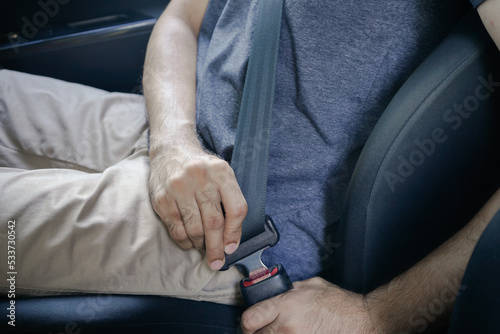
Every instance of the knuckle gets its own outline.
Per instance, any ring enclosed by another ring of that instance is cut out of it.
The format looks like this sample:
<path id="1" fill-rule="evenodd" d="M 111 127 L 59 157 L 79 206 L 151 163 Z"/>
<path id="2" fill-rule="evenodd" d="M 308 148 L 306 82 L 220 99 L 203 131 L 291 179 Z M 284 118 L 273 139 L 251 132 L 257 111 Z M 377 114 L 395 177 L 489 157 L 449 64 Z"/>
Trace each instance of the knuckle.
<path id="1" fill-rule="evenodd" d="M 168 199 L 166 196 L 159 199 L 158 198 L 157 204 L 153 203 L 154 208 L 158 207 L 162 213 L 160 216 L 165 223 L 167 223 L 167 226 L 171 224 L 179 224 L 181 221 L 181 216 L 174 202 L 173 206 L 172 203 L 168 203 Z"/>
<path id="2" fill-rule="evenodd" d="M 223 168 L 225 168 L 226 164 L 228 166 L 230 165 L 224 160 L 220 158 L 215 156 L 211 156 L 210 159 L 207 160 L 208 163 L 206 163 L 212 167 Z"/>
<path id="3" fill-rule="evenodd" d="M 183 175 L 178 174 L 174 176 L 173 176 L 168 180 L 167 185 L 167 189 L 171 189 L 176 192 L 181 191 L 184 189 L 185 189 L 185 179 L 183 176 Z"/>
<path id="4" fill-rule="evenodd" d="M 205 161 L 201 160 L 193 160 L 195 161 L 191 161 L 187 162 L 184 168 L 187 174 L 191 176 L 195 175 L 200 176 L 206 176 L 208 168 L 208 167 Z"/>
<path id="5" fill-rule="evenodd" d="M 167 219 L 163 219 L 166 226 L 170 234 L 171 234 L 173 238 L 175 236 L 172 234 L 176 233 L 174 231 L 176 230 L 177 226 L 176 226 L 177 224 L 172 221 Z"/>
<path id="6" fill-rule="evenodd" d="M 213 170 L 217 172 L 216 173 L 215 175 L 218 182 L 223 183 L 227 182 L 236 177 L 233 170 L 229 164 L 229 163 L 223 160 L 219 159 L 217 160 L 212 162 Z"/>
<path id="7" fill-rule="evenodd" d="M 184 229 L 177 223 L 176 223 L 168 221 L 165 223 L 170 234 L 173 239 L 177 242 L 183 242 L 187 240 L 187 235 Z"/>
<path id="8" fill-rule="evenodd" d="M 207 186 L 208 189 L 201 191 L 199 195 L 198 196 L 198 200 L 200 203 L 200 205 L 205 205 L 210 204 L 211 206 L 216 204 L 218 202 L 216 194 L 214 191 L 214 187 L 211 186 Z"/>
<path id="9" fill-rule="evenodd" d="M 185 239 L 181 241 L 176 241 L 176 242 L 179 246 L 180 247 L 184 250 L 188 250 L 192 248 L 193 248 L 193 244 L 190 240 L 186 238 L 187 239 Z"/>
<path id="10" fill-rule="evenodd" d="M 315 285 L 323 285 L 327 282 L 325 280 L 319 277 L 314 277 L 310 279 L 309 282 Z"/>
<path id="11" fill-rule="evenodd" d="M 246 216 L 248 212 L 248 206 L 245 200 L 243 200 L 243 202 L 237 204 L 228 211 L 226 211 L 226 215 L 236 218 L 242 218 Z"/>
<path id="12" fill-rule="evenodd" d="M 189 228 L 187 228 L 187 232 L 188 236 L 192 239 L 200 239 L 204 237 L 204 232 L 202 227 L 198 225 L 194 225 Z"/>
<path id="13" fill-rule="evenodd" d="M 176 211 L 171 211 L 167 212 L 168 216 L 168 218 L 167 219 L 178 222 L 182 220 L 182 219 L 181 215 L 178 210 L 174 210 Z"/>
<path id="14" fill-rule="evenodd" d="M 222 171 L 224 171 L 228 173 L 231 173 L 232 171 L 232 169 L 227 161 L 220 159 L 216 159 L 218 160 L 214 160 L 214 166 Z"/>
<path id="15" fill-rule="evenodd" d="M 191 228 L 195 223 L 195 216 L 193 212 L 190 208 L 182 207 L 184 208 L 179 208 L 179 214 L 186 228 Z"/>
<path id="16" fill-rule="evenodd" d="M 179 209 L 181 218 L 187 235 L 191 239 L 197 240 L 203 238 L 204 234 L 203 227 L 201 223 L 196 217 L 197 217 L 194 213 L 192 209 L 188 208 Z"/>

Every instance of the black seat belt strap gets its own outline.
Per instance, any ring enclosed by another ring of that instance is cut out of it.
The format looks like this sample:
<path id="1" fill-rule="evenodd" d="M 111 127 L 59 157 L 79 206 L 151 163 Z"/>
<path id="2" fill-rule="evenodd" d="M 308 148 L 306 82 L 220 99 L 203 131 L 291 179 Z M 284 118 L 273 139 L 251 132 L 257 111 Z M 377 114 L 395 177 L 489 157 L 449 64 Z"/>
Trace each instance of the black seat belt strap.
<path id="1" fill-rule="evenodd" d="M 275 245 L 279 239 L 279 235 L 271 219 L 265 213 L 270 136 L 280 32 L 283 6 L 283 0 L 260 0 L 258 4 L 257 15 L 239 113 L 235 144 L 233 151 L 231 164 L 243 194 L 248 204 L 248 213 L 244 221 L 240 246 L 234 254 L 226 256 L 226 262 L 222 270 L 227 269 L 234 264 L 247 278 L 240 282 L 240 288 L 247 304 L 251 305 L 289 290 L 294 287 L 282 265 L 277 265 L 269 269 L 263 264 L 260 258 L 264 250 Z"/>
<path id="2" fill-rule="evenodd" d="M 258 13 L 253 37 L 240 108 L 236 138 L 231 163 L 237 179 L 248 205 L 248 213 L 243 224 L 242 241 L 246 241 L 252 237 L 264 232 L 265 208 L 270 134 L 276 72 L 283 0 L 261 0 L 258 4 Z"/>

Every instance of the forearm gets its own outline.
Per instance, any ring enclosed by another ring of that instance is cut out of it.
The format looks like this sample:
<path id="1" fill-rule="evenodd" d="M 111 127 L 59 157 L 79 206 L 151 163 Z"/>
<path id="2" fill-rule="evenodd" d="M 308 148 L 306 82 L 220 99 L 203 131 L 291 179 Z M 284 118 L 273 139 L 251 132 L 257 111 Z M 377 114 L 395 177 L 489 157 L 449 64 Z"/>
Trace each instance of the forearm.
<path id="1" fill-rule="evenodd" d="M 499 49 L 500 49 L 500 0 L 487 0 L 478 7 L 478 12 L 487 30 Z"/>
<path id="2" fill-rule="evenodd" d="M 166 147 L 199 147 L 195 127 L 196 110 L 195 106 L 197 39 L 202 17 L 206 6 L 201 8 L 197 7 L 194 14 L 192 8 L 187 8 L 184 2 L 171 3 L 158 21 L 153 31 L 148 45 L 144 69 L 143 84 L 148 113 L 150 129 L 150 146 L 152 155 Z"/>
<path id="3" fill-rule="evenodd" d="M 445 243 L 413 267 L 387 284 L 367 295 L 366 300 L 376 323 L 380 324 L 382 331 L 387 333 L 402 332 L 422 332 L 426 330 L 439 327 L 450 315 L 455 300 L 460 288 L 460 284 L 471 255 L 479 238 L 489 222 L 500 207 L 500 189 L 473 219 L 468 224 Z"/>

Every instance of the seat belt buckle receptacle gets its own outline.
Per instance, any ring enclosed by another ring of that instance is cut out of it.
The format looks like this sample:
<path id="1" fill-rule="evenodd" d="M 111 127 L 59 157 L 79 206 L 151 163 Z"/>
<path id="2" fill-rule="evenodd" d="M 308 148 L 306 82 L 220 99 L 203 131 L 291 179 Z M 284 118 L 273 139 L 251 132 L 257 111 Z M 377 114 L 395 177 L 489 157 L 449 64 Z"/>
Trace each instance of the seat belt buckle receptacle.
<path id="1" fill-rule="evenodd" d="M 271 218 L 266 215 L 264 232 L 244 242 L 242 242 L 236 252 L 230 255 L 226 255 L 226 261 L 221 270 L 227 270 L 234 265 L 245 277 L 240 283 L 240 289 L 247 305 L 250 306 L 264 300 L 281 294 L 293 288 L 293 285 L 286 271 L 281 264 L 268 268 L 262 263 L 261 256 L 264 250 L 277 244 L 279 240 L 279 234 Z"/>

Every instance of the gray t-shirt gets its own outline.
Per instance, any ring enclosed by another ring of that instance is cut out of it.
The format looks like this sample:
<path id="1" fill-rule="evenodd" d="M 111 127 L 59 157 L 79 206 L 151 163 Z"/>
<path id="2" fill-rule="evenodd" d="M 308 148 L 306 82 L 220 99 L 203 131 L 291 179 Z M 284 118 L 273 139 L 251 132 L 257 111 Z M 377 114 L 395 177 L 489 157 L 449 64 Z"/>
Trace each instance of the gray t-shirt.
<path id="1" fill-rule="evenodd" d="M 310 278 L 329 268 L 335 249 L 335 233 L 348 183 L 359 154 L 377 120 L 397 90 L 429 52 L 443 39 L 470 5 L 466 1 L 448 0 L 353 0 L 349 1 L 329 0 L 285 0 L 283 15 L 273 116 L 273 123 L 268 177 L 267 212 L 274 220 L 281 235 L 280 244 L 264 252 L 263 261 L 269 265 L 282 263 L 293 280 Z M 197 79 L 197 123 L 199 134 L 206 147 L 228 161 L 231 157 L 240 102 L 257 6 L 257 1 L 243 0 L 211 0 L 199 36 Z"/>

